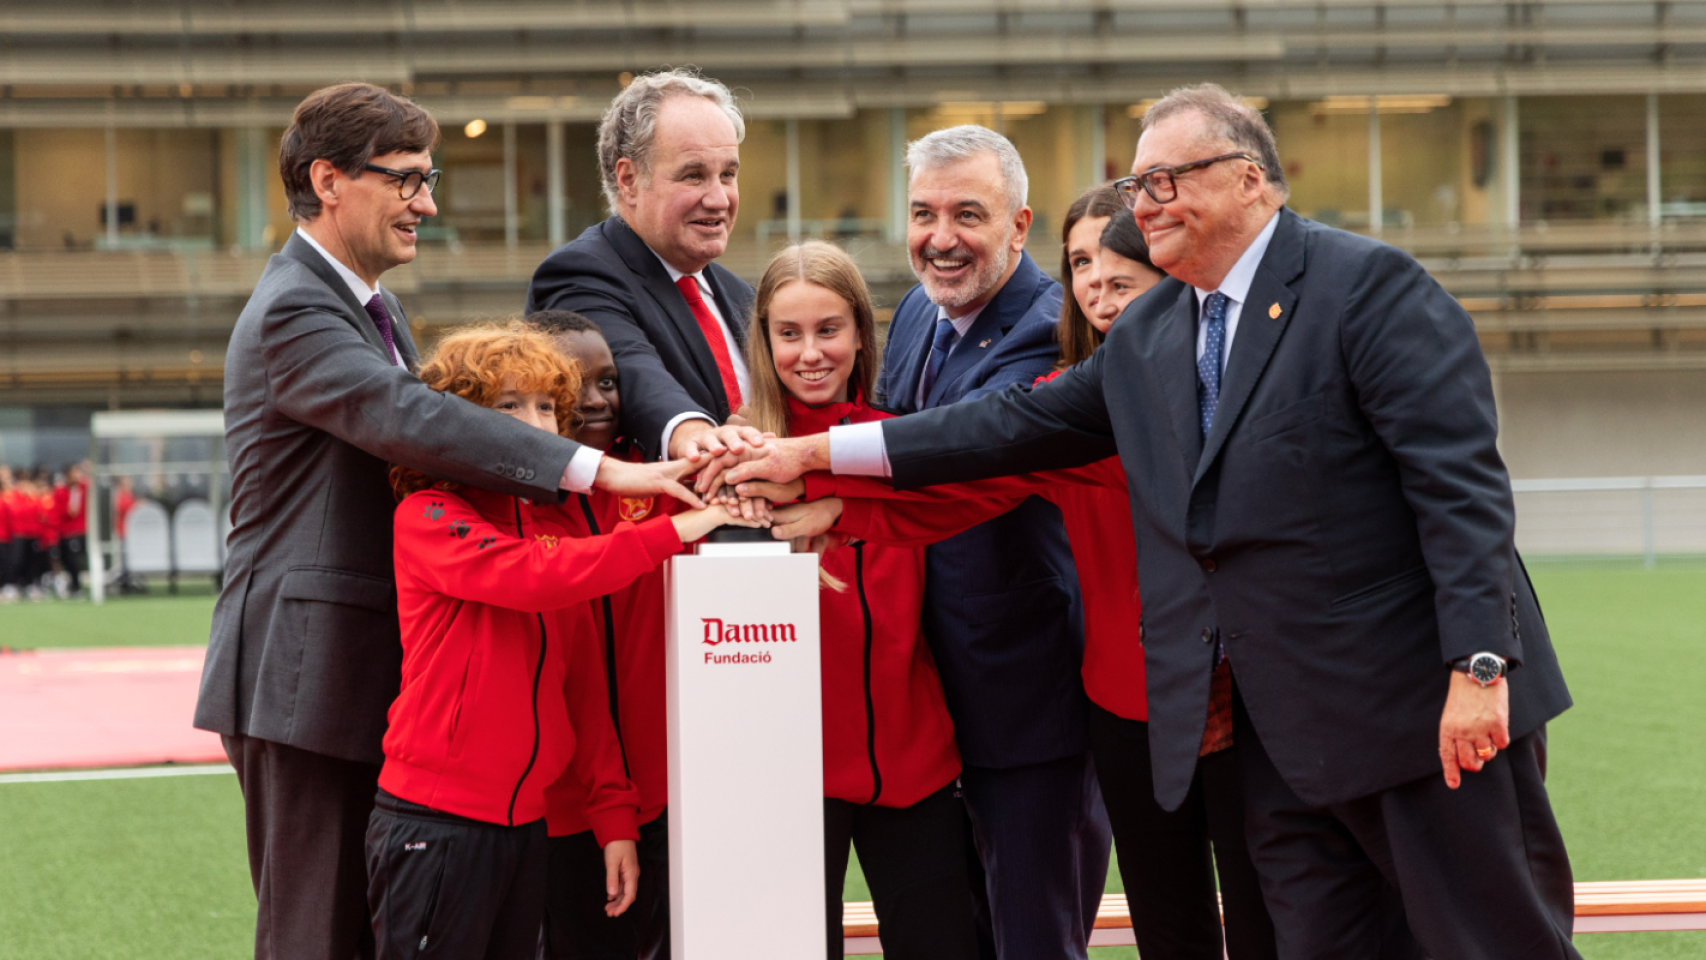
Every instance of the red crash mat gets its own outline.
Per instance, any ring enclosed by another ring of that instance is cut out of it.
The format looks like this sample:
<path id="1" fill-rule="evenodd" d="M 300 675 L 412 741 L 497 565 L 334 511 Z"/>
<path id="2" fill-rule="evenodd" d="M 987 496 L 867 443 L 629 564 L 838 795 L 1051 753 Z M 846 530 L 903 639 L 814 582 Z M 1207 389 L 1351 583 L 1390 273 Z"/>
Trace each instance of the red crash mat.
<path id="1" fill-rule="evenodd" d="M 218 735 L 191 727 L 205 648 L 198 646 L 45 650 L 0 653 L 0 771 L 128 766 L 168 762 L 201 763 L 226 760 Z"/>

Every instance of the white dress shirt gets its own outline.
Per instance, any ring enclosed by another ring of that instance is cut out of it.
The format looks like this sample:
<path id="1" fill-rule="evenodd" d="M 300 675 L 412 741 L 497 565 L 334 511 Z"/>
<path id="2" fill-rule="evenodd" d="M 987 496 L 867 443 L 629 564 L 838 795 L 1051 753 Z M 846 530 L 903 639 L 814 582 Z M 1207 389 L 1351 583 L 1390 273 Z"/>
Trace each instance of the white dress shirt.
<path id="1" fill-rule="evenodd" d="M 591 490 L 603 456 L 602 452 L 593 447 L 582 445 L 574 455 L 560 478 L 559 487 L 574 492 L 583 493 Z M 364 305 L 378 294 L 378 289 L 370 287 L 356 274 L 330 253 L 307 232 L 299 228 L 295 231 L 314 249 L 328 261 L 335 271 L 346 283 L 359 302 Z M 406 367 L 395 347 L 393 336 L 392 359 L 395 366 Z M 395 325 L 398 318 L 392 318 Z"/>
<path id="2" fill-rule="evenodd" d="M 750 378 L 741 347 L 735 337 L 728 321 L 721 313 L 713 293 L 705 279 L 702 270 L 692 274 L 683 273 L 659 256 L 659 261 L 669 273 L 672 283 L 678 283 L 683 276 L 691 276 L 699 287 L 704 303 L 719 326 L 725 341 L 738 385 L 743 397 L 750 395 Z M 687 411 L 674 416 L 666 425 L 659 448 L 661 452 L 660 459 L 669 459 L 668 443 L 676 428 L 688 419 L 700 419 L 718 426 L 713 419 L 698 411 Z"/>
<path id="3" fill-rule="evenodd" d="M 1205 348 L 1206 327 L 1201 318 L 1206 297 L 1217 291 L 1229 298 L 1223 352 L 1229 359 L 1241 311 L 1258 268 L 1277 227 L 1278 216 L 1276 212 L 1213 291 L 1194 287 L 1198 305 L 1196 356 L 1200 361 Z M 835 474 L 888 477 L 892 474 L 880 420 L 866 423 L 831 427 L 829 431 L 831 470 Z"/>

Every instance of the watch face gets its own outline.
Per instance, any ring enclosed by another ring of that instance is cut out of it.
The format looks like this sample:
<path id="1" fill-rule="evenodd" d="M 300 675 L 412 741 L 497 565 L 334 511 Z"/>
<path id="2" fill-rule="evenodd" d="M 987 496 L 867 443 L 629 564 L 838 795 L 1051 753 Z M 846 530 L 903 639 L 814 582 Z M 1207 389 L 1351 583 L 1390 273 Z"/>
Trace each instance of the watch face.
<path id="1" fill-rule="evenodd" d="M 1476 656 L 1470 661 L 1469 668 L 1470 675 L 1481 684 L 1489 684 L 1498 679 L 1502 674 L 1502 666 L 1496 657 L 1488 655 Z"/>

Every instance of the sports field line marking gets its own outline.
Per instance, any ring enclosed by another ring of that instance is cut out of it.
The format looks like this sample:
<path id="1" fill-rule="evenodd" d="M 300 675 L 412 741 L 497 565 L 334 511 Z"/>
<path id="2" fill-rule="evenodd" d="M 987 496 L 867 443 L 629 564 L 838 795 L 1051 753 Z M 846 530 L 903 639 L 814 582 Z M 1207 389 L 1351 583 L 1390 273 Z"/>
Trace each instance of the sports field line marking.
<path id="1" fill-rule="evenodd" d="M 135 779 L 200 775 L 233 774 L 234 770 L 229 764 L 198 764 L 175 766 L 21 773 L 0 774 L 0 784 Z"/>

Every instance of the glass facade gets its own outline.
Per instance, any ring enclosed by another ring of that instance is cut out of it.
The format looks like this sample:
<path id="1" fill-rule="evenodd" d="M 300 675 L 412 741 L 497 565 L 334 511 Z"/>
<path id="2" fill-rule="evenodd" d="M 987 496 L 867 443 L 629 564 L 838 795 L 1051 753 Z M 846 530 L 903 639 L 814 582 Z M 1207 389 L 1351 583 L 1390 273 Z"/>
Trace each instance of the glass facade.
<path id="1" fill-rule="evenodd" d="M 1519 111 L 1521 154 L 1521 214 L 1523 222 L 1578 221 L 1644 222 L 1647 218 L 1646 150 L 1646 103 L 1644 97 L 1608 97 L 1524 98 Z"/>
<path id="2" fill-rule="evenodd" d="M 277 248 L 291 228 L 275 167 L 279 127 L 205 129 L 0 129 L 0 248 L 24 251 Z M 789 126 L 793 125 L 802 235 L 880 241 L 890 235 L 895 208 L 890 182 L 902 145 L 894 144 L 894 110 L 875 107 L 842 118 L 751 119 L 744 148 L 736 245 L 768 248 L 788 236 Z M 1439 96 L 1378 97 L 1382 227 L 1460 229 L 1503 223 L 1511 177 L 1503 169 L 1503 100 Z M 1646 222 L 1648 105 L 1645 97 L 1524 97 L 1517 101 L 1520 164 L 1515 179 L 1521 222 Z M 900 111 L 905 141 L 963 122 L 988 126 L 1010 137 L 1026 161 L 1036 231 L 1051 237 L 1071 200 L 1093 181 L 1128 174 L 1147 103 L 1084 106 L 1026 101 L 965 101 Z M 470 126 L 447 123 L 435 162 L 445 170 L 436 221 L 422 233 L 427 242 L 459 244 L 547 243 L 551 238 L 549 137 L 544 122 L 514 122 L 506 161 L 506 123 L 494 120 L 475 136 Z M 1277 136 L 1296 212 L 1330 224 L 1361 230 L 1370 228 L 1370 101 L 1365 96 L 1267 102 L 1263 109 Z M 1654 115 L 1660 139 L 1660 214 L 1669 220 L 1706 218 L 1706 95 L 1658 96 Z M 606 216 L 595 156 L 596 124 L 563 123 L 562 214 L 565 240 Z M 106 224 L 109 195 L 116 209 L 116 230 Z"/>

